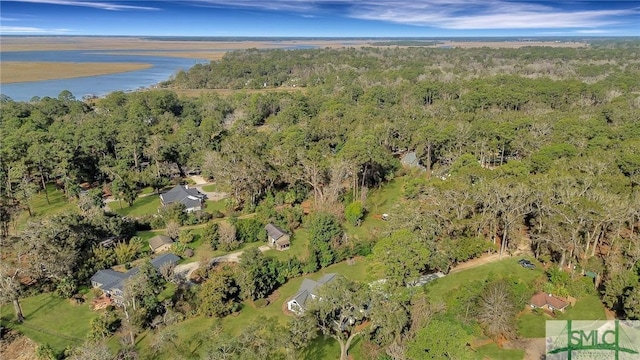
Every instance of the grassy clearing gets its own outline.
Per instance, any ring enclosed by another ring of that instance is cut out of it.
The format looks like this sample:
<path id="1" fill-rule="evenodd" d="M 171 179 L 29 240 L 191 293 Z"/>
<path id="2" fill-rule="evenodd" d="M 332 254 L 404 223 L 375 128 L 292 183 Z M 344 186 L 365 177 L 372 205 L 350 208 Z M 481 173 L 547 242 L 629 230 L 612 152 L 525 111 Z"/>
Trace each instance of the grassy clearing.
<path id="1" fill-rule="evenodd" d="M 519 336 L 527 338 L 534 338 L 545 337 L 545 320 L 553 320 L 550 316 L 544 313 L 527 312 L 527 313 L 521 315 L 517 320 L 517 331 Z"/>
<path id="2" fill-rule="evenodd" d="M 500 348 L 494 343 L 492 343 L 487 345 L 477 348 L 477 354 L 481 356 L 481 358 L 486 359 L 514 360 L 523 360 L 526 351 L 519 349 L 506 349 Z"/>
<path id="3" fill-rule="evenodd" d="M 116 201 L 109 204 L 110 208 L 117 213 L 123 216 L 140 216 L 156 214 L 161 204 L 159 197 L 155 195 L 149 195 L 136 198 L 132 206 L 127 206 L 127 204 L 123 202 L 122 204 L 122 208 L 120 208 L 120 202 Z"/>
<path id="4" fill-rule="evenodd" d="M 204 211 L 211 213 L 218 211 L 222 213 L 225 213 L 227 209 L 227 203 L 225 199 L 223 199 L 216 201 L 206 200 L 205 202 L 205 206 Z"/>
<path id="5" fill-rule="evenodd" d="M 306 229 L 297 229 L 294 233 L 291 239 L 291 245 L 289 249 L 285 251 L 278 251 L 274 249 L 266 252 L 266 255 L 277 258 L 282 261 L 286 260 L 293 257 L 303 260 L 307 258 L 308 254 L 309 234 Z"/>
<path id="6" fill-rule="evenodd" d="M 370 192 L 367 199 L 366 204 L 368 211 L 368 216 L 375 215 L 379 215 L 383 213 L 387 213 L 391 214 L 393 209 L 395 208 L 402 197 L 403 187 L 407 177 L 403 177 L 397 178 L 384 185 L 384 187 L 376 189 Z"/>
<path id="7" fill-rule="evenodd" d="M 230 192 L 230 189 L 222 184 L 214 183 L 213 184 L 209 184 L 205 185 L 202 186 L 202 190 L 206 192 Z"/>
<path id="8" fill-rule="evenodd" d="M 83 77 L 118 73 L 139 70 L 149 68 L 153 65 L 142 63 L 83 63 L 61 62 L 7 62 L 3 61 L 1 64 L 1 71 L 0 83 L 6 84 L 9 83 L 26 82 Z"/>
<path id="9" fill-rule="evenodd" d="M 10 304 L 0 308 L 2 316 L 2 325 L 19 331 L 39 344 L 48 344 L 58 351 L 62 351 L 69 345 L 79 345 L 84 342 L 90 329 L 90 321 L 100 315 L 90 310 L 90 298 L 83 304 L 72 304 L 70 300 L 61 298 L 50 293 L 46 293 L 22 299 L 20 301 L 26 321 L 22 324 L 13 323 L 14 317 L 13 309 Z M 90 296 L 90 292 L 86 294 Z"/>
<path id="10" fill-rule="evenodd" d="M 600 300 L 596 295 L 589 295 L 577 301 L 575 305 L 564 312 L 559 314 L 557 318 L 560 320 L 606 320 L 606 316 L 604 306 Z"/>
<path id="11" fill-rule="evenodd" d="M 48 217 L 56 214 L 77 212 L 77 205 L 73 202 L 69 202 L 62 190 L 58 190 L 53 184 L 47 184 L 47 192 L 49 199 L 49 204 L 47 201 L 44 191 L 41 191 L 33 197 L 29 203 L 34 217 L 30 218 L 28 211 L 22 211 L 17 217 L 15 221 L 15 228 L 16 232 L 22 231 L 30 219 L 42 217 Z"/>
<path id="12" fill-rule="evenodd" d="M 153 237 L 157 235 L 162 234 L 162 231 L 155 231 L 152 230 L 148 231 L 140 231 L 136 233 L 136 236 L 140 237 L 143 240 L 148 240 Z"/>
<path id="13" fill-rule="evenodd" d="M 425 286 L 433 301 L 435 302 L 444 301 L 443 297 L 451 291 L 456 289 L 465 282 L 484 281 L 492 277 L 505 277 L 509 276 L 516 277 L 526 282 L 531 282 L 536 278 L 545 274 L 539 267 L 533 270 L 523 268 L 517 262 L 519 258 L 508 258 L 503 260 L 479 266 L 469 271 L 462 271 L 448 275 L 442 278 L 427 284 Z"/>

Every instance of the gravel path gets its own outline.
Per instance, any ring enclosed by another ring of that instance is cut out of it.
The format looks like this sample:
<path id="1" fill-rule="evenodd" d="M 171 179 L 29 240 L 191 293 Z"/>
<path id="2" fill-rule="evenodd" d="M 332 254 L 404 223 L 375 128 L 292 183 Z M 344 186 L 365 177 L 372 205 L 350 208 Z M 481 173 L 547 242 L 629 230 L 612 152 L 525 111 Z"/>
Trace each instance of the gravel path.
<path id="1" fill-rule="evenodd" d="M 201 176 L 195 175 L 190 177 L 196 184 L 196 189 L 207 196 L 207 199 L 213 201 L 217 201 L 228 197 L 228 193 L 220 192 L 208 192 L 203 190 L 203 186 L 214 184 L 209 182 Z"/>
<path id="2" fill-rule="evenodd" d="M 174 268 L 174 274 L 178 277 L 185 279 L 189 279 L 192 273 L 200 267 L 200 262 L 195 261 L 190 263 L 178 265 Z M 210 267 L 217 263 L 224 262 L 239 262 L 243 251 L 240 251 L 216 257 L 210 260 L 208 266 Z M 271 249 L 268 245 L 264 245 L 259 247 L 260 252 L 264 252 Z"/>

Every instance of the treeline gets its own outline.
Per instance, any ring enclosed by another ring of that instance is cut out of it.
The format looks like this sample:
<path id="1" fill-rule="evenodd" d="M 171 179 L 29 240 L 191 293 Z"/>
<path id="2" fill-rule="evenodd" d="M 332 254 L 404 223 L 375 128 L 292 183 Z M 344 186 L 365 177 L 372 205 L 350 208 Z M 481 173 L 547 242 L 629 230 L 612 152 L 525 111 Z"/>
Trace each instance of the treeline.
<path id="1" fill-rule="evenodd" d="M 580 276 L 580 270 L 598 273 L 597 284 L 606 304 L 623 316 L 637 319 L 640 285 L 638 277 L 640 200 L 640 115 L 638 43 L 621 43 L 610 48 L 560 49 L 534 48 L 510 49 L 437 49 L 251 50 L 228 53 L 221 61 L 195 67 L 176 76 L 168 85 L 189 88 L 220 88 L 305 87 L 299 92 L 236 93 L 226 96 L 206 94 L 196 98 L 180 98 L 169 90 L 111 94 L 89 105 L 64 92 L 57 98 L 35 98 L 27 103 L 2 99 L 0 162 L 1 217 L 3 237 L 17 231 L 10 224 L 22 210 L 39 214 L 29 203 L 38 191 L 46 193 L 46 184 L 55 183 L 71 198 L 80 198 L 80 182 L 108 185 L 113 195 L 131 204 L 139 189 L 147 185 L 157 190 L 195 170 L 230 189 L 234 211 L 258 212 L 261 221 L 273 221 L 293 229 L 302 222 L 301 203 L 309 199 L 315 212 L 356 225 L 368 208 L 367 192 L 405 173 L 398 158 L 407 151 L 415 151 L 426 170 L 409 173 L 389 230 L 359 249 L 346 247 L 338 233 L 330 230 L 332 221 L 320 222 L 328 238 L 311 238 L 311 258 L 299 267 L 322 267 L 357 253 L 372 251 L 384 266 L 387 277 L 398 286 L 412 282 L 423 271 L 442 270 L 487 251 L 511 252 L 518 248 L 532 250 L 537 258 Z M 291 210 L 275 212 L 274 207 L 285 203 Z M 402 267 L 392 260 L 415 259 Z"/>
<path id="2" fill-rule="evenodd" d="M 561 48 L 527 47 L 516 49 L 478 49 L 384 48 L 284 50 L 265 50 L 251 49 L 227 53 L 223 59 L 197 65 L 187 71 L 182 71 L 163 85 L 168 87 L 187 88 L 209 88 L 252 89 L 265 87 L 334 85 L 339 86 L 354 84 L 365 88 L 377 84 L 386 85 L 427 80 L 449 84 L 455 88 L 466 89 L 464 81 L 501 75 L 514 75 L 526 78 L 545 78 L 553 80 L 578 80 L 610 88 L 637 87 L 635 79 L 640 67 L 636 59 L 639 51 L 637 42 L 617 43 L 611 47 Z"/>

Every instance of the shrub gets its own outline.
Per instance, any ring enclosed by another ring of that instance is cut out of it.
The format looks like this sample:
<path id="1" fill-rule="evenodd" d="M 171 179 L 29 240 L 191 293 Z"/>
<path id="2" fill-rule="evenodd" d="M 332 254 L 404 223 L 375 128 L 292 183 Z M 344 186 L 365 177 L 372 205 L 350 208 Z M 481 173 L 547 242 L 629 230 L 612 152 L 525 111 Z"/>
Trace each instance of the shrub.
<path id="1" fill-rule="evenodd" d="M 62 297 L 66 298 L 70 298 L 76 293 L 78 288 L 76 280 L 72 278 L 66 277 L 59 281 L 56 287 L 56 294 Z"/>
<path id="2" fill-rule="evenodd" d="M 349 204 L 345 209 L 345 217 L 348 222 L 355 226 L 359 225 L 364 215 L 364 210 L 361 202 L 357 201 Z"/>
<path id="3" fill-rule="evenodd" d="M 225 217 L 224 216 L 224 215 L 221 211 L 217 210 L 213 210 L 211 214 L 211 218 L 216 219 Z"/>
<path id="4" fill-rule="evenodd" d="M 243 243 L 249 243 L 257 241 L 266 239 L 266 231 L 263 223 L 256 219 L 244 219 L 236 220 L 234 224 L 236 228 L 236 239 Z"/>
<path id="5" fill-rule="evenodd" d="M 264 298 L 253 301 L 256 308 L 262 308 L 266 307 L 269 303 L 268 299 Z"/>

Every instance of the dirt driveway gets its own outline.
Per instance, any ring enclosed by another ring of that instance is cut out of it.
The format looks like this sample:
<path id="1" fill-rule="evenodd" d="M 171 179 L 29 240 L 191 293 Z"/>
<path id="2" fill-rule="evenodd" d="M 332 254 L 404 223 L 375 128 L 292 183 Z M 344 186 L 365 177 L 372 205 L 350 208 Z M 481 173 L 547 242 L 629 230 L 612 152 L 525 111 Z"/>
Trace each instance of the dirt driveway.
<path id="1" fill-rule="evenodd" d="M 228 197 L 228 193 L 222 192 L 208 192 L 203 190 L 203 186 L 212 184 L 214 183 L 209 182 L 201 176 L 197 175 L 189 176 L 196 184 L 196 189 L 207 196 L 207 199 L 213 201 L 218 201 Z"/>
<path id="2" fill-rule="evenodd" d="M 473 259 L 459 264 L 451 269 L 449 273 L 455 273 L 464 270 L 476 267 L 482 265 L 500 260 L 500 254 L 491 254 L 489 255 L 484 255 L 478 258 Z M 504 253 L 503 258 L 509 257 L 509 255 Z"/>
<path id="3" fill-rule="evenodd" d="M 200 262 L 196 261 L 190 263 L 178 265 L 174 268 L 174 273 L 176 277 L 187 280 L 190 278 L 191 274 L 201 266 Z M 239 262 L 243 251 L 240 251 L 216 257 L 210 260 L 208 266 L 210 267 L 217 263 L 224 262 Z M 271 249 L 268 245 L 263 245 L 258 248 L 261 252 L 265 252 Z"/>

